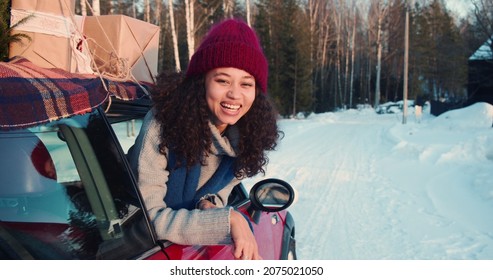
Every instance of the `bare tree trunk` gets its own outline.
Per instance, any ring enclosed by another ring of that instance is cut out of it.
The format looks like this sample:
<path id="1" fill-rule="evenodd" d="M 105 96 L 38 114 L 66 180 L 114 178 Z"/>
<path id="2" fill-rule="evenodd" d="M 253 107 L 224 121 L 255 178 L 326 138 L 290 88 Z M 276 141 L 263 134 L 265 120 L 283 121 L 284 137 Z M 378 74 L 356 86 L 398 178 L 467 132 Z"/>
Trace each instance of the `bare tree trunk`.
<path id="1" fill-rule="evenodd" d="M 81 15 L 83 16 L 87 16 L 87 7 L 86 0 L 81 0 L 80 3 L 81 11 Z"/>
<path id="2" fill-rule="evenodd" d="M 324 34 L 321 39 L 322 40 L 321 45 L 321 62 L 320 69 L 321 67 L 320 82 L 320 87 L 322 98 L 326 94 L 325 91 L 325 81 L 327 80 L 325 76 L 325 70 L 329 63 L 328 62 L 328 51 L 329 39 L 330 29 L 329 12 L 326 10 L 324 10 L 325 14 L 323 22 L 323 29 L 325 30 Z"/>
<path id="3" fill-rule="evenodd" d="M 403 116 L 402 123 L 406 125 L 407 119 L 407 109 L 408 87 L 408 68 L 409 46 L 409 8 L 406 2 L 405 29 L 405 46 L 404 61 L 403 80 L 404 78 L 403 84 L 404 82 L 403 89 Z"/>
<path id="4" fill-rule="evenodd" d="M 349 31 L 349 26 L 348 22 L 349 18 L 349 12 L 347 16 L 346 27 L 347 31 L 346 32 L 347 36 L 346 37 L 346 46 L 345 61 L 345 65 L 344 84 L 344 90 L 343 94 L 344 98 L 344 106 L 348 105 L 347 104 L 348 87 L 349 77 L 349 62 L 351 47 L 351 42 L 349 39 L 350 36 Z"/>
<path id="5" fill-rule="evenodd" d="M 310 0 L 308 2 L 308 6 L 310 25 L 310 66 L 314 73 L 318 65 L 315 61 L 315 52 L 316 54 L 314 39 L 316 35 L 315 32 L 316 32 L 316 28 L 318 21 L 318 16 L 320 11 L 319 6 L 320 1 Z M 311 86 L 309 86 L 313 89 L 314 88 L 315 78 L 315 74 L 314 77 L 311 81 Z"/>
<path id="6" fill-rule="evenodd" d="M 319 90 L 312 90 L 312 99 L 318 101 L 312 105 L 314 105 L 314 110 L 318 109 L 319 105 L 325 105 L 325 79 L 326 81 L 325 72 L 325 67 L 327 67 L 327 57 L 328 33 L 330 29 L 329 23 L 329 14 L 326 8 L 327 4 L 326 2 L 323 6 L 318 6 L 320 7 L 319 14 L 319 21 L 318 25 L 319 31 L 319 36 L 312 35 L 310 40 L 313 40 L 313 69 L 314 75 L 312 83 L 314 89 L 316 84 L 318 89 Z"/>
<path id="7" fill-rule="evenodd" d="M 185 0 L 185 7 L 187 36 L 188 50 L 188 55 L 190 61 L 195 49 L 195 44 L 194 35 L 195 31 L 194 26 L 194 1 L 196 0 Z"/>
<path id="8" fill-rule="evenodd" d="M 355 47 L 356 27 L 356 9 L 354 1 L 353 4 L 353 27 L 352 31 L 351 48 L 351 71 L 350 84 L 350 88 L 349 92 L 350 98 L 349 105 L 351 109 L 353 106 L 353 97 L 354 93 L 353 91 L 354 85 L 353 87 L 354 81 L 354 73 L 355 53 Z"/>
<path id="9" fill-rule="evenodd" d="M 113 15 L 111 14 L 115 14 L 114 5 L 112 1 L 110 1 L 107 3 L 108 7 L 108 14 Z"/>
<path id="10" fill-rule="evenodd" d="M 176 72 L 181 72 L 181 68 L 179 56 L 178 41 L 176 29 L 175 25 L 174 14 L 173 0 L 168 0 L 169 10 L 169 14 L 171 29 L 172 39 L 174 52 L 175 64 L 175 68 Z"/>
<path id="11" fill-rule="evenodd" d="M 233 16 L 234 6 L 234 2 L 231 0 L 223 0 L 223 9 L 225 18 L 232 18 Z"/>
<path id="12" fill-rule="evenodd" d="M 324 71 L 329 65 L 328 53 L 329 38 L 330 30 L 330 26 L 328 20 L 327 21 L 327 25 L 325 28 L 325 33 L 323 38 L 322 47 L 322 63 L 321 67 L 322 71 L 321 76 L 321 90 L 322 94 L 325 94 L 324 87 L 326 79 L 327 80 L 325 76 Z M 328 12 L 327 14 L 327 19 L 328 17 Z"/>
<path id="13" fill-rule="evenodd" d="M 294 82 L 294 86 L 293 103 L 293 109 L 292 113 L 293 117 L 296 117 L 296 111 L 297 91 L 297 72 L 298 66 L 297 55 L 295 55 L 295 65 Z"/>
<path id="14" fill-rule="evenodd" d="M 340 105 L 342 105 L 342 89 L 341 84 L 342 80 L 341 73 L 341 56 L 342 48 L 341 46 L 342 18 L 341 12 L 339 12 L 338 16 L 336 16 L 337 20 L 336 37 L 337 37 L 336 42 L 336 70 L 337 74 L 336 85 L 336 97 L 338 94 L 340 101 Z M 335 105 L 337 106 L 337 102 Z"/>
<path id="15" fill-rule="evenodd" d="M 367 62 L 368 60 L 367 69 L 367 91 L 368 103 L 371 104 L 372 104 L 371 99 L 372 98 L 371 91 L 371 84 L 372 72 L 373 68 L 372 65 L 372 61 L 371 56 L 367 56 Z M 371 38 L 371 34 L 372 33 L 368 32 L 368 46 L 369 52 L 371 55 L 372 46 L 371 48 L 372 43 Z"/>
<path id="16" fill-rule="evenodd" d="M 92 0 L 92 7 L 93 15 L 96 16 L 100 16 L 100 1 L 98 0 Z"/>
<path id="17" fill-rule="evenodd" d="M 315 34 L 316 26 L 316 25 L 318 21 L 319 8 L 319 4 L 320 2 L 316 0 L 309 0 L 308 5 L 310 25 L 310 42 L 312 47 Z M 313 51 L 311 51 L 311 59 L 313 62 Z"/>
<path id="18" fill-rule="evenodd" d="M 251 28 L 251 11 L 250 0 L 245 0 L 246 12 L 247 23 Z"/>
<path id="19" fill-rule="evenodd" d="M 132 12 L 133 18 L 136 18 L 137 17 L 136 12 L 136 0 L 133 0 L 132 3 Z"/>
<path id="20" fill-rule="evenodd" d="M 144 0 L 144 21 L 149 22 L 151 22 L 150 15 L 150 5 L 149 0 Z"/>
<path id="21" fill-rule="evenodd" d="M 365 74 L 365 67 L 363 67 L 363 63 L 364 63 L 363 59 L 359 59 L 361 64 L 359 68 L 360 70 L 360 75 L 359 73 L 360 81 L 359 86 L 360 90 L 360 94 L 361 100 L 360 100 L 363 104 L 367 104 L 368 100 L 366 97 L 365 93 L 364 95 L 365 85 L 365 78 L 364 80 Z"/>
<path id="22" fill-rule="evenodd" d="M 154 15 L 155 20 L 154 21 L 156 25 L 160 25 L 161 23 L 162 4 L 162 0 L 157 0 L 155 1 L 156 7 Z"/>
<path id="23" fill-rule="evenodd" d="M 383 12 L 380 11 L 379 16 L 378 14 L 377 35 L 377 64 L 376 68 L 377 74 L 376 72 L 375 91 L 375 95 L 374 106 L 375 110 L 379 105 L 381 96 L 380 87 L 381 72 L 382 44 L 382 30 Z"/>
<path id="24" fill-rule="evenodd" d="M 474 20 L 478 23 L 479 28 L 479 32 L 481 32 L 484 38 L 491 38 L 493 31 L 493 0 L 474 0 L 473 3 L 474 9 L 473 16 Z M 490 47 L 493 52 L 493 44 L 491 44 Z"/>
<path id="25" fill-rule="evenodd" d="M 195 49 L 195 15 L 194 11 L 195 11 L 194 5 L 196 0 L 189 0 L 190 2 L 190 14 L 189 12 L 190 18 L 190 35 L 191 33 L 190 40 L 190 48 L 192 52 L 190 53 L 193 53 Z"/>

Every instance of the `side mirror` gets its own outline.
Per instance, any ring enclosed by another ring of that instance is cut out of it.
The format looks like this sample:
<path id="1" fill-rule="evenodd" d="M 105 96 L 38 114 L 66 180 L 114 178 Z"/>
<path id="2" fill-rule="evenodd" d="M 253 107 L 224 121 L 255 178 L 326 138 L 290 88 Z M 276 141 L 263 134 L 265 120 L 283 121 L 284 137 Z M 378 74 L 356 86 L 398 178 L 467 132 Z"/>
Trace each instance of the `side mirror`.
<path id="1" fill-rule="evenodd" d="M 252 205 L 255 210 L 259 210 L 267 212 L 275 212 L 283 210 L 289 207 L 293 203 L 295 194 L 294 189 L 286 182 L 282 180 L 272 178 L 260 181 L 254 185 L 250 191 L 250 198 Z"/>

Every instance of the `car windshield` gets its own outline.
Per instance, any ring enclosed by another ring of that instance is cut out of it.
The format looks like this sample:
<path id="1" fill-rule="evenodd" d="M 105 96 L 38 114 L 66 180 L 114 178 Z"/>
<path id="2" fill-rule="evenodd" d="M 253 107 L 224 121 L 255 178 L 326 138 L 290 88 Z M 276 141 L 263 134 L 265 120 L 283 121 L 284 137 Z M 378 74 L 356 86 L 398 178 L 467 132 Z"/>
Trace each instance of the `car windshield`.
<path id="1" fill-rule="evenodd" d="M 0 259 L 17 258 L 52 259 L 121 259 L 134 258 L 153 247 L 154 243 L 136 190 L 123 153 L 117 143 L 112 131 L 99 110 L 91 113 L 64 119 L 41 126 L 17 131 L 0 132 L 0 222 Z"/>

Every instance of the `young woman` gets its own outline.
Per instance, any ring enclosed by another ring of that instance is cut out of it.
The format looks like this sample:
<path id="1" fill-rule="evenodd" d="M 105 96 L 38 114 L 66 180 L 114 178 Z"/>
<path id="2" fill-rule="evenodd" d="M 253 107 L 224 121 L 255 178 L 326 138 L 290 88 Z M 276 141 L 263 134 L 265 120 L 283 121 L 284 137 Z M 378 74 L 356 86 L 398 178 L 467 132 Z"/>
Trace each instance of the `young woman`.
<path id="1" fill-rule="evenodd" d="M 232 188 L 243 178 L 263 173 L 268 160 L 265 152 L 274 150 L 280 135 L 277 124 L 277 114 L 266 95 L 268 68 L 267 62 L 254 31 L 241 20 L 230 19 L 222 22 L 211 29 L 191 59 L 186 74 L 161 74 L 152 96 L 153 108 L 147 115 L 135 144 L 129 152 L 129 158 L 138 180 L 138 184 L 159 239 L 168 240 L 178 244 L 201 245 L 234 244 L 234 258 L 241 259 L 260 259 L 256 242 L 248 221 L 244 216 L 226 204 Z"/>

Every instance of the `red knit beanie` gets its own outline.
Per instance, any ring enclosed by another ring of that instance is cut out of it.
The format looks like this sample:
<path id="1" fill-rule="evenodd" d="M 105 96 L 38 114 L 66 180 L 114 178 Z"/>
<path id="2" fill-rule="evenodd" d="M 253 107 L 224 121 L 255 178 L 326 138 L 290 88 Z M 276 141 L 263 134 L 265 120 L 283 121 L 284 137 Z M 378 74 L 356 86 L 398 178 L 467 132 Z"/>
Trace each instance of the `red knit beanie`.
<path id="1" fill-rule="evenodd" d="M 244 70 L 253 76 L 263 93 L 266 93 L 267 88 L 268 66 L 266 58 L 264 55 L 258 39 L 255 33 L 247 24 L 240 20 L 236 19 L 228 19 L 213 27 L 204 38 L 201 44 L 192 57 L 189 64 L 186 75 L 188 77 L 203 74 L 215 68 L 224 67 L 232 67 Z"/>

